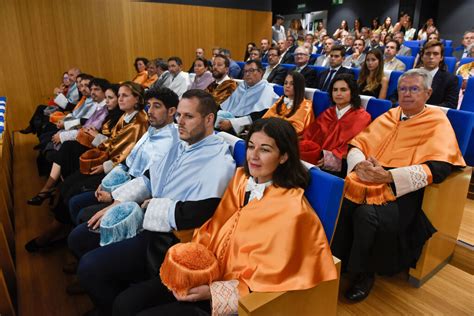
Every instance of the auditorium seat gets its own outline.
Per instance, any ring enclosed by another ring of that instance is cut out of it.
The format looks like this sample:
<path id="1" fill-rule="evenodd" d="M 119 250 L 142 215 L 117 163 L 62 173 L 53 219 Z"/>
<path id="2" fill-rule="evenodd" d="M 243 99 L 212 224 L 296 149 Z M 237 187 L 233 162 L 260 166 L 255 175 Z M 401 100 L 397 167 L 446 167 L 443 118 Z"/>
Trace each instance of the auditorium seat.
<path id="1" fill-rule="evenodd" d="M 236 62 L 239 66 L 242 70 L 244 68 L 245 62 L 237 61 Z"/>
<path id="2" fill-rule="evenodd" d="M 328 69 L 328 67 L 318 66 L 310 65 L 309 67 L 314 70 L 315 70 L 318 75 L 318 77 L 320 73 Z"/>
<path id="3" fill-rule="evenodd" d="M 445 47 L 445 48 L 452 47 L 452 42 L 454 41 L 450 40 L 445 40 L 443 39 L 441 40 Z"/>
<path id="4" fill-rule="evenodd" d="M 387 90 L 387 95 L 386 99 L 388 99 L 393 95 L 395 94 L 397 90 L 398 81 L 399 77 L 404 73 L 401 71 L 393 71 L 389 72 L 385 72 L 385 75 L 389 77 L 388 89 Z"/>
<path id="5" fill-rule="evenodd" d="M 354 77 L 356 81 L 358 80 L 360 72 L 360 68 L 350 68 L 353 72 L 354 73 Z"/>
<path id="6" fill-rule="evenodd" d="M 282 96 L 284 94 L 284 90 L 283 86 L 275 84 L 274 86 L 273 84 L 273 89 L 276 94 L 280 96 Z"/>
<path id="7" fill-rule="evenodd" d="M 392 105 L 391 101 L 374 98 L 370 98 L 367 104 L 367 109 L 366 107 L 367 112 L 371 115 L 372 121 L 376 119 L 379 116 L 391 109 Z"/>
<path id="8" fill-rule="evenodd" d="M 456 59 L 455 57 L 446 57 L 445 55 L 444 60 L 444 61 L 447 67 L 447 71 L 451 73 L 455 73 Z"/>
<path id="9" fill-rule="evenodd" d="M 316 117 L 328 108 L 330 107 L 331 103 L 330 97 L 328 93 L 327 92 L 316 90 L 313 96 L 313 112 L 315 116 Z"/>
<path id="10" fill-rule="evenodd" d="M 466 58 L 462 58 L 459 62 L 459 66 L 462 66 L 463 65 L 474 61 L 474 57 L 464 57 Z"/>
<path id="11" fill-rule="evenodd" d="M 463 79 L 461 75 L 456 75 L 456 76 L 458 79 L 458 91 L 461 89 L 463 81 Z"/>
<path id="12" fill-rule="evenodd" d="M 314 97 L 314 93 L 319 90 L 312 88 L 305 88 L 305 98 L 312 101 Z"/>
<path id="13" fill-rule="evenodd" d="M 412 40 L 410 41 L 405 41 L 403 44 L 408 47 L 412 48 L 414 47 L 418 47 L 418 49 L 421 45 L 421 41 L 417 40 Z"/>
<path id="14" fill-rule="evenodd" d="M 420 47 L 419 46 L 413 47 L 410 46 L 411 52 L 411 56 L 416 58 L 416 57 L 420 50 Z"/>
<path id="15" fill-rule="evenodd" d="M 461 105 L 460 109 L 465 111 L 474 112 L 474 77 L 472 77 L 468 79 L 466 87 Z"/>
<path id="16" fill-rule="evenodd" d="M 279 64 L 288 71 L 291 71 L 295 69 L 296 67 L 296 65 L 292 64 Z"/>
<path id="17" fill-rule="evenodd" d="M 444 56 L 447 57 L 452 57 L 453 49 L 452 47 L 445 47 L 444 50 Z"/>
<path id="18" fill-rule="evenodd" d="M 406 69 L 404 70 L 409 70 L 413 68 L 415 58 L 412 56 L 396 56 L 396 58 L 403 62 L 406 66 Z"/>
<path id="19" fill-rule="evenodd" d="M 337 307 L 337 303 L 340 274 L 340 260 L 333 257 L 338 273 L 338 278 L 335 280 L 323 282 L 311 289 L 285 292 L 253 292 L 239 300 L 239 310 L 238 315 L 258 316 L 262 315 L 335 315 Z M 305 164 L 309 169 L 311 176 L 310 184 L 306 190 L 305 195 L 320 219 L 329 241 L 331 241 L 336 225 L 342 197 L 344 184 L 344 180 L 320 170 L 320 169 L 309 164 Z M 231 146 L 234 158 L 238 166 L 242 166 L 245 158 L 245 142 L 237 137 L 221 131 L 218 135 L 222 136 Z"/>
<path id="20" fill-rule="evenodd" d="M 467 196 L 472 170 L 471 166 L 463 169 L 455 171 L 440 184 L 432 184 L 425 188 L 422 206 L 423 211 L 437 230 L 437 232 L 428 240 L 424 246 L 421 256 L 418 261 L 415 269 L 410 269 L 409 274 L 409 282 L 414 286 L 418 287 L 428 280 L 445 265 L 448 263 L 452 256 L 456 245 Z M 464 154 L 466 151 L 474 123 L 474 114 L 463 111 L 444 108 L 454 130 L 461 150 Z"/>

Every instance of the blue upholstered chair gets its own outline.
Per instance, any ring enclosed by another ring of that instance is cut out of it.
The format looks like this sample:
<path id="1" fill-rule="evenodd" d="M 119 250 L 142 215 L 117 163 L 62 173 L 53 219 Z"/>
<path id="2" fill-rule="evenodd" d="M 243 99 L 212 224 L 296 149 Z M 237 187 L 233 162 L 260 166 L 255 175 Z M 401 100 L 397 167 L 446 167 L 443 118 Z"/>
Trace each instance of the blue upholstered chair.
<path id="1" fill-rule="evenodd" d="M 452 47 L 452 40 L 446 40 L 442 39 L 441 41 L 442 41 L 445 47 L 445 48 Z"/>
<path id="2" fill-rule="evenodd" d="M 351 68 L 352 72 L 353 70 L 355 80 L 358 80 L 360 72 L 360 68 Z"/>
<path id="3" fill-rule="evenodd" d="M 284 92 L 283 86 L 282 86 L 275 84 L 273 87 L 274 92 L 278 95 L 281 96 L 285 93 Z"/>
<path id="4" fill-rule="evenodd" d="M 421 42 L 418 40 L 412 40 L 410 41 L 405 41 L 403 44 L 408 47 L 412 48 L 414 47 L 418 47 L 418 49 L 421 45 Z"/>
<path id="5" fill-rule="evenodd" d="M 444 56 L 447 57 L 452 57 L 453 52 L 453 48 L 451 47 L 445 47 L 444 50 Z"/>
<path id="6" fill-rule="evenodd" d="M 315 70 L 318 75 L 322 72 L 326 70 L 327 69 L 329 68 L 321 66 L 316 66 L 310 65 L 309 67 L 314 70 Z"/>
<path id="7" fill-rule="evenodd" d="M 403 62 L 406 66 L 406 70 L 409 70 L 413 68 L 415 58 L 412 56 L 396 56 L 396 58 Z"/>
<path id="8" fill-rule="evenodd" d="M 462 58 L 459 62 L 459 66 L 462 66 L 463 65 L 474 61 L 474 57 L 465 57 L 467 58 Z"/>
<path id="9" fill-rule="evenodd" d="M 466 88 L 464 94 L 460 109 L 465 111 L 474 112 L 474 77 L 468 79 Z"/>
<path id="10" fill-rule="evenodd" d="M 288 71 L 291 71 L 295 69 L 296 67 L 296 65 L 292 64 L 279 64 Z"/>
<path id="11" fill-rule="evenodd" d="M 451 73 L 454 73 L 456 64 L 456 58 L 454 57 L 446 57 L 445 55 L 444 60 L 444 61 L 447 67 L 447 71 Z"/>
<path id="12" fill-rule="evenodd" d="M 419 46 L 413 47 L 409 46 L 411 49 L 411 56 L 416 58 L 416 57 L 420 50 L 420 47 Z"/>
<path id="13" fill-rule="evenodd" d="M 242 70 L 244 68 L 245 62 L 237 61 L 236 62 L 239 66 Z"/>
<path id="14" fill-rule="evenodd" d="M 330 95 L 326 92 L 316 90 L 313 96 L 313 112 L 316 117 L 330 107 L 331 103 Z"/>
<path id="15" fill-rule="evenodd" d="M 366 111 L 371 115 L 372 121 L 376 119 L 379 116 L 391 109 L 392 105 L 390 101 L 374 98 L 372 98 L 368 100 Z"/>
<path id="16" fill-rule="evenodd" d="M 387 99 L 395 93 L 396 93 L 397 89 L 398 81 L 399 77 L 404 73 L 401 71 L 391 71 L 389 79 L 388 87 L 387 92 Z"/>

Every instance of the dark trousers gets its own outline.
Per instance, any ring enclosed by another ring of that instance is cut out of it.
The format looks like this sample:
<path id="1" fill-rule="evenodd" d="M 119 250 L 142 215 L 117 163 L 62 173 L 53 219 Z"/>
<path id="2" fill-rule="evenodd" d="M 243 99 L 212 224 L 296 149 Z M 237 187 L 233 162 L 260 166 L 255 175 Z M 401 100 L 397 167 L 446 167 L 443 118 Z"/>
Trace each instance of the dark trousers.
<path id="1" fill-rule="evenodd" d="M 129 239 L 102 247 L 97 248 L 84 254 L 80 260 L 77 274 L 80 282 L 89 295 L 94 304 L 105 314 L 111 314 L 112 309 L 112 305 L 116 297 L 123 291 L 128 288 L 131 283 L 144 281 L 147 277 L 146 266 L 146 249 L 148 242 L 148 234 L 146 231 L 133 238 Z M 95 234 L 96 240 L 97 242 L 100 234 Z M 79 224 L 78 228 L 85 226 Z M 86 242 L 90 242 L 93 238 L 91 238 Z"/>
<path id="2" fill-rule="evenodd" d="M 112 203 L 101 203 L 96 199 L 95 195 L 95 191 L 90 191 L 82 193 L 73 196 L 69 201 L 69 211 L 73 224 L 76 225 L 86 222 L 96 213 L 100 210 L 110 205 Z"/>

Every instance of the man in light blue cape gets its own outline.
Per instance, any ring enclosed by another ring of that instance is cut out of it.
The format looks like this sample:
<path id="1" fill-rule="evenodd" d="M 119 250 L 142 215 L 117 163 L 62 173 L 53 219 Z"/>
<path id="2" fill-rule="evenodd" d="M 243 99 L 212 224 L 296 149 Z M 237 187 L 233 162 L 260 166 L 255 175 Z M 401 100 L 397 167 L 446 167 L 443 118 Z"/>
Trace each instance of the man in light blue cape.
<path id="1" fill-rule="evenodd" d="M 252 122 L 262 117 L 266 112 L 277 100 L 278 96 L 273 90 L 273 86 L 266 81 L 262 79 L 264 72 L 263 66 L 260 61 L 251 60 L 246 62 L 243 71 L 244 75 L 243 78 L 244 80 L 226 101 L 221 104 L 221 110 L 218 112 L 215 127 L 221 130 L 237 134 L 241 133 L 245 126 L 252 124 Z"/>
<path id="2" fill-rule="evenodd" d="M 177 117 L 181 142 L 174 145 L 162 161 L 151 166 L 149 174 L 136 178 L 112 192 L 116 206 L 100 211 L 87 223 L 91 229 L 99 227 L 101 218 L 108 210 L 112 212 L 120 207 L 120 202 L 128 201 L 143 202 L 142 208 L 146 208 L 144 226 L 145 230 L 133 238 L 127 239 L 98 248 L 100 235 L 88 231 L 86 224 L 80 225 L 70 234 L 69 246 L 80 259 L 78 270 L 79 281 L 100 311 L 107 314 L 111 312 L 114 299 L 126 288 L 122 294 L 126 302 L 123 312 L 131 315 L 154 299 L 157 294 L 152 289 L 161 286 L 161 281 L 156 276 L 164 255 L 168 248 L 180 240 L 173 234 L 173 230 L 185 230 L 198 227 L 213 215 L 228 184 L 235 171 L 235 164 L 228 144 L 213 132 L 217 105 L 211 94 L 200 90 L 189 90 L 183 96 L 178 106 Z M 135 283 L 133 287 L 127 288 L 131 283 Z"/>

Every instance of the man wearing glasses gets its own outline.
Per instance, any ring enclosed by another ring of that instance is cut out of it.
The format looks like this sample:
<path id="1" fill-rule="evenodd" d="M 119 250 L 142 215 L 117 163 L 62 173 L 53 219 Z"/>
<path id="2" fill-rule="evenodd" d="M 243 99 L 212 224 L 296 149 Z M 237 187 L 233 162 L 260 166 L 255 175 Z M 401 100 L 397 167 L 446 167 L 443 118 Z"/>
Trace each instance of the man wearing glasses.
<path id="1" fill-rule="evenodd" d="M 316 88 L 317 84 L 317 75 L 316 71 L 308 67 L 308 63 L 310 56 L 309 51 L 305 47 L 299 46 L 295 51 L 294 55 L 296 67 L 295 71 L 299 72 L 304 76 L 305 80 L 305 86 L 309 88 Z"/>
<path id="2" fill-rule="evenodd" d="M 349 143 L 351 147 L 347 157 L 348 174 L 345 180 L 345 189 L 344 198 L 332 246 L 333 254 L 343 261 L 343 270 L 348 271 L 353 281 L 344 296 L 350 300 L 356 302 L 365 299 L 373 286 L 375 274 L 393 275 L 415 266 L 425 243 L 436 231 L 421 208 L 425 187 L 432 183 L 440 183 L 456 168 L 465 166 L 452 126 L 443 111 L 435 107 L 427 107 L 426 103 L 432 94 L 430 73 L 423 69 L 412 69 L 401 75 L 398 85 L 399 107 L 390 110 L 381 116 Z"/>
<path id="3" fill-rule="evenodd" d="M 266 80 L 262 80 L 264 71 L 261 61 L 251 60 L 246 62 L 243 71 L 243 81 L 228 99 L 221 104 L 221 110 L 218 111 L 215 126 L 217 129 L 239 135 L 246 126 L 250 125 L 254 121 L 262 117 L 270 106 L 274 104 L 279 96 L 273 91 L 273 87 Z"/>
<path id="4" fill-rule="evenodd" d="M 279 85 L 283 85 L 287 73 L 286 69 L 279 64 L 280 54 L 278 48 L 269 48 L 267 55 L 268 61 L 268 65 L 262 78 L 266 80 L 270 83 L 278 84 Z"/>

